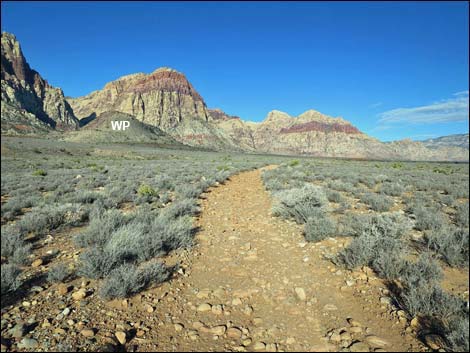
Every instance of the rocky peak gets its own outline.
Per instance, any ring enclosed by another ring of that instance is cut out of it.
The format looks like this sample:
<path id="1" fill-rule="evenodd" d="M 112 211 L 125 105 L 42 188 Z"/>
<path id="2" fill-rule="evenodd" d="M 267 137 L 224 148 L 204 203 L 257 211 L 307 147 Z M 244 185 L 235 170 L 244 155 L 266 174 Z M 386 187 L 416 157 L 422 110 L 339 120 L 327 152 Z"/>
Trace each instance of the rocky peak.
<path id="1" fill-rule="evenodd" d="M 216 108 L 212 109 L 208 109 L 209 117 L 214 120 L 225 120 L 236 119 L 241 120 L 241 118 L 237 116 L 229 115 L 227 114 L 219 108 Z"/>
<path id="2" fill-rule="evenodd" d="M 39 73 L 31 69 L 22 52 L 20 45 L 15 36 L 7 32 L 3 32 L 1 38 L 1 101 L 9 104 L 13 107 L 24 110 L 54 128 L 67 129 L 78 127 L 78 120 L 76 119 L 70 106 L 65 100 L 62 90 L 51 86 L 43 79 Z"/>
<path id="3" fill-rule="evenodd" d="M 281 123 L 289 123 L 291 122 L 293 118 L 288 114 L 284 112 L 277 110 L 274 110 L 270 111 L 265 119 L 262 123 L 264 124 Z"/>

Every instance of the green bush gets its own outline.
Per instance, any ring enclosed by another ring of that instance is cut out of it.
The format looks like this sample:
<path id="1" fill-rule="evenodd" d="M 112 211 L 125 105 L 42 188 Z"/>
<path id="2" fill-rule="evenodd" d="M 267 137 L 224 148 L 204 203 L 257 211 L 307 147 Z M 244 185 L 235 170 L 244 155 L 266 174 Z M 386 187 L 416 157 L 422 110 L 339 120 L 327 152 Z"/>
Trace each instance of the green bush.
<path id="1" fill-rule="evenodd" d="M 146 184 L 141 184 L 143 185 L 140 185 L 137 191 L 137 194 L 140 196 L 158 196 L 158 192 L 153 188 L 150 186 Z"/>
<path id="2" fill-rule="evenodd" d="M 46 176 L 47 174 L 48 173 L 44 170 L 42 169 L 38 169 L 36 170 L 31 174 L 34 176 Z"/>

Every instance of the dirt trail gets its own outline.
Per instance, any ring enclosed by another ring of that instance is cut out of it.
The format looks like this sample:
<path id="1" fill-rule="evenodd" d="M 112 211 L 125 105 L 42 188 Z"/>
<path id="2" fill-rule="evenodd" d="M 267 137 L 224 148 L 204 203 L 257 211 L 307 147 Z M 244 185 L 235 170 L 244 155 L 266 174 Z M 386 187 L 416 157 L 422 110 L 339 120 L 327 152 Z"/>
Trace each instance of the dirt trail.
<path id="1" fill-rule="evenodd" d="M 96 294 L 100 283 L 77 278 L 66 284 L 56 284 L 28 295 L 23 302 L 2 312 L 2 333 L 19 321 L 37 323 L 37 328 L 30 333 L 39 343 L 42 350 L 62 350 L 72 346 L 81 351 L 205 351 L 340 351 L 416 351 L 423 350 L 423 346 L 405 331 L 406 320 L 391 312 L 383 283 L 367 269 L 350 272 L 335 267 L 324 256 L 335 252 L 347 242 L 344 238 L 328 239 L 320 243 L 305 243 L 300 226 L 271 216 L 272 197 L 264 189 L 261 179 L 262 169 L 234 175 L 223 185 L 210 189 L 201 200 L 201 212 L 198 218 L 197 244 L 194 249 L 178 251 L 166 259 L 169 264 L 177 262 L 182 264 L 181 272 L 171 280 L 128 299 L 105 302 Z M 55 235 L 55 241 L 41 248 L 40 256 L 45 256 L 45 251 L 61 245 L 61 261 L 75 261 L 78 253 L 70 245 L 71 232 Z M 84 299 L 73 299 L 79 287 L 87 293 Z M 42 273 L 44 266 L 31 269 Z"/>
<path id="2" fill-rule="evenodd" d="M 181 323 L 184 328 L 180 333 L 184 339 L 176 339 L 166 349 L 199 350 L 230 350 L 335 351 L 350 346 L 352 351 L 364 351 L 381 349 L 399 351 L 420 350 L 420 345 L 411 336 L 404 334 L 404 325 L 390 315 L 390 309 L 380 302 L 382 283 L 372 275 L 362 272 L 346 274 L 322 258 L 325 252 L 343 245 L 339 241 L 331 239 L 318 244 L 306 244 L 299 226 L 271 216 L 271 198 L 262 185 L 261 177 L 262 169 L 235 175 L 224 185 L 212 189 L 201 202 L 202 211 L 197 223 L 200 228 L 197 238 L 198 243 L 189 273 L 183 280 L 182 286 L 184 290 L 179 293 L 177 301 L 183 302 L 184 311 L 173 316 L 173 323 Z M 233 329 L 221 334 L 225 330 L 222 326 L 239 328 L 243 333 Z M 331 329 L 337 329 L 331 338 L 324 338 Z M 354 329 L 347 321 L 351 318 L 359 324 L 353 323 Z M 349 277 L 351 286 L 345 284 Z M 182 328 L 176 324 L 177 331 Z"/>

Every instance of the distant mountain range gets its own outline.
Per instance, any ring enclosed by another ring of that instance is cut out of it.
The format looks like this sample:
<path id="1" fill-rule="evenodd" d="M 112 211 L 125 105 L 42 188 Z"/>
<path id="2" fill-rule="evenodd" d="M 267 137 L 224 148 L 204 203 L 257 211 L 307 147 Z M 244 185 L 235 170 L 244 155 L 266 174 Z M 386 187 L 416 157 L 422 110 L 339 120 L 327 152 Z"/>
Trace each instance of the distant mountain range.
<path id="1" fill-rule="evenodd" d="M 469 133 L 465 134 L 457 134 L 439 137 L 425 140 L 421 141 L 425 146 L 429 148 L 436 149 L 443 147 L 458 147 L 463 148 L 469 150 Z"/>
<path id="2" fill-rule="evenodd" d="M 334 118 L 310 109 L 296 118 L 277 110 L 270 111 L 264 121 L 259 123 L 244 121 L 240 117 L 229 115 L 219 109 L 209 109 L 204 100 L 183 74 L 170 68 L 160 68 L 149 74 L 140 73 L 124 76 L 85 96 L 76 98 L 64 97 L 62 90 L 51 86 L 36 71 L 32 70 L 24 57 L 18 42 L 13 35 L 3 32 L 1 40 L 1 66 L 2 134 L 23 134 L 38 133 L 45 134 L 49 131 L 60 131 L 64 140 L 106 142 L 156 142 L 168 145 L 184 145 L 220 150 L 370 159 L 437 160 L 468 161 L 468 135 L 456 135 L 418 142 L 407 140 L 384 143 L 365 134 L 341 117 Z M 132 123 L 128 131 L 116 131 L 111 128 L 111 121 L 127 120 Z"/>

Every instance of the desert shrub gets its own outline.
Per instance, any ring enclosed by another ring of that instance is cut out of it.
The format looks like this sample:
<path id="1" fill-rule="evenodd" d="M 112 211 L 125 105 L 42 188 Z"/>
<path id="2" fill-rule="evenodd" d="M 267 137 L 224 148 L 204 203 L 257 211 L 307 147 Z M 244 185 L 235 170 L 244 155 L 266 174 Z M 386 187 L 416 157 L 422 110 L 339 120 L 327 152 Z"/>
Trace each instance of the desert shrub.
<path id="1" fill-rule="evenodd" d="M 415 228 L 419 230 L 435 230 L 443 227 L 448 223 L 445 219 L 443 214 L 438 210 L 434 208 L 428 207 L 424 207 L 420 205 L 412 207 L 412 211 L 416 218 Z"/>
<path id="2" fill-rule="evenodd" d="M 86 277 L 95 279 L 102 278 L 109 274 L 113 269 L 120 265 L 119 261 L 113 255 L 108 253 L 101 247 L 96 246 L 92 246 L 82 253 L 79 258 L 79 263 L 78 274 Z"/>
<path id="3" fill-rule="evenodd" d="M 59 264 L 50 268 L 47 275 L 47 281 L 52 283 L 61 282 L 62 282 L 70 276 L 70 272 L 68 268 L 65 264 Z"/>
<path id="4" fill-rule="evenodd" d="M 339 191 L 350 192 L 350 193 L 354 191 L 355 189 L 354 185 L 350 183 L 346 182 L 338 181 L 340 180 L 336 180 L 334 181 L 329 183 L 328 186 L 331 189 Z"/>
<path id="5" fill-rule="evenodd" d="M 288 219 L 289 218 L 293 219 L 298 223 L 306 223 L 309 217 L 314 214 L 315 211 L 328 205 L 328 201 L 322 188 L 307 183 L 303 188 L 296 188 L 275 193 L 276 201 L 273 207 L 273 215 Z"/>
<path id="6" fill-rule="evenodd" d="M 351 269 L 361 265 L 367 265 L 376 268 L 384 273 L 391 273 L 396 271 L 397 263 L 400 260 L 396 258 L 397 254 L 403 254 L 405 247 L 400 238 L 410 229 L 410 225 L 407 219 L 398 213 L 391 214 L 382 214 L 365 217 L 361 217 L 363 222 L 357 224 L 356 232 L 359 232 L 357 237 L 353 239 L 349 246 L 338 253 L 335 262 Z"/>
<path id="7" fill-rule="evenodd" d="M 172 201 L 171 196 L 169 192 L 163 192 L 163 193 L 159 195 L 159 197 L 160 201 L 164 204 L 166 204 Z"/>
<path id="8" fill-rule="evenodd" d="M 7 226 L 2 229 L 1 236 L 1 257 L 7 257 L 10 263 L 14 263 L 19 265 L 23 265 L 27 263 L 27 259 L 31 253 L 31 245 L 24 242 L 23 236 L 15 226 Z"/>
<path id="9" fill-rule="evenodd" d="M 200 185 L 196 184 L 188 184 L 186 185 L 182 185 L 182 186 L 178 188 L 177 192 L 181 195 L 181 197 L 186 199 L 189 198 L 198 198 L 199 196 L 203 191 L 202 187 Z"/>
<path id="10" fill-rule="evenodd" d="M 175 187 L 175 185 L 173 181 L 170 177 L 165 176 L 161 176 L 157 179 L 156 183 L 156 187 L 160 190 L 164 190 L 173 191 Z"/>
<path id="11" fill-rule="evenodd" d="M 137 263 L 149 260 L 167 253 L 172 250 L 183 247 L 188 247 L 193 244 L 192 223 L 191 219 L 187 217 L 170 218 L 163 214 L 156 216 L 150 212 L 141 212 L 130 222 L 121 226 L 109 234 L 106 241 L 99 245 L 94 245 L 82 254 L 80 260 L 80 273 L 91 278 L 99 278 L 107 276 L 113 269 L 125 263 Z"/>
<path id="12" fill-rule="evenodd" d="M 2 296 L 8 293 L 13 292 L 21 286 L 21 282 L 19 278 L 21 271 L 16 265 L 10 264 L 1 264 L 1 294 Z"/>
<path id="13" fill-rule="evenodd" d="M 34 171 L 33 171 L 32 175 L 35 176 L 46 176 L 47 174 L 48 173 L 44 170 L 42 169 L 38 169 Z"/>
<path id="14" fill-rule="evenodd" d="M 195 203 L 193 199 L 182 199 L 184 200 L 175 201 L 169 206 L 164 209 L 163 214 L 168 218 L 175 218 L 187 215 L 196 215 L 199 211 L 199 207 Z"/>
<path id="15" fill-rule="evenodd" d="M 401 294 L 401 304 L 403 308 L 413 316 L 421 315 L 431 317 L 435 316 L 445 320 L 459 315 L 465 306 L 463 300 L 453 295 L 447 293 L 436 283 L 427 283 L 429 284 L 418 286 L 405 286 Z"/>
<path id="16" fill-rule="evenodd" d="M 405 190 L 405 189 L 401 184 L 397 183 L 385 183 L 381 185 L 380 190 L 381 193 L 392 196 L 401 196 L 401 195 Z"/>
<path id="17" fill-rule="evenodd" d="M 459 226 L 468 228 L 469 226 L 469 202 L 465 202 L 465 203 L 457 205 L 456 208 L 456 214 L 455 218 L 457 223 Z"/>
<path id="18" fill-rule="evenodd" d="M 46 205 L 40 208 L 35 208 L 24 216 L 18 223 L 19 230 L 24 233 L 33 232 L 38 235 L 42 235 L 49 231 L 56 229 L 62 226 L 69 225 L 75 226 L 84 222 L 88 217 L 88 210 L 76 204 L 55 204 L 51 205 Z"/>
<path id="19" fill-rule="evenodd" d="M 393 205 L 393 200 L 388 197 L 381 195 L 373 193 L 367 193 L 362 196 L 360 200 L 364 203 L 370 206 L 371 209 L 378 212 L 384 212 L 389 210 Z"/>
<path id="20" fill-rule="evenodd" d="M 158 192 L 152 187 L 146 184 L 141 184 L 137 190 L 137 194 L 140 196 L 158 196 Z"/>
<path id="21" fill-rule="evenodd" d="M 425 252 L 420 254 L 416 262 L 412 263 L 407 260 L 405 265 L 402 269 L 399 275 L 401 282 L 408 287 L 412 287 L 425 286 L 429 283 L 435 282 L 436 283 L 442 279 L 443 275 L 442 270 L 436 260 L 432 254 L 428 252 Z"/>
<path id="22" fill-rule="evenodd" d="M 91 220 L 88 227 L 82 232 L 76 235 L 74 239 L 75 243 L 80 247 L 84 247 L 97 244 L 96 245 L 103 246 L 109 239 L 112 233 L 130 221 L 131 216 L 123 215 L 119 210 L 108 210 L 101 214 L 97 214 L 91 217 Z"/>
<path id="23" fill-rule="evenodd" d="M 121 298 L 128 297 L 143 290 L 152 283 L 161 283 L 168 279 L 170 275 L 170 271 L 161 263 L 152 263 L 139 269 L 135 265 L 125 264 L 113 270 L 103 284 L 100 290 L 100 295 L 106 299 Z"/>
<path id="24" fill-rule="evenodd" d="M 468 267 L 469 261 L 469 230 L 458 228 L 450 226 L 446 226 L 426 233 L 424 238 L 427 245 L 430 249 L 440 254 L 445 261 L 451 266 L 461 267 L 466 266 Z"/>
<path id="25" fill-rule="evenodd" d="M 66 198 L 68 202 L 72 203 L 85 204 L 91 204 L 95 202 L 96 200 L 104 198 L 103 197 L 103 196 L 97 192 L 93 191 L 81 191 L 83 192 L 78 192 L 74 193 L 69 197 Z"/>
<path id="26" fill-rule="evenodd" d="M 304 236 L 307 241 L 319 241 L 328 237 L 334 234 L 336 230 L 336 224 L 335 220 L 330 217 L 327 213 L 320 210 L 315 210 L 307 220 L 304 229 Z"/>
<path id="27" fill-rule="evenodd" d="M 12 255 L 9 259 L 9 262 L 20 265 L 25 265 L 28 263 L 28 259 L 31 253 L 32 245 L 30 244 L 25 244 L 15 249 Z"/>
<path id="28" fill-rule="evenodd" d="M 340 203 L 344 200 L 341 194 L 337 191 L 333 190 L 329 190 L 327 194 L 327 197 L 330 202 Z"/>
<path id="29" fill-rule="evenodd" d="M 470 332 L 468 315 L 460 315 L 459 317 L 452 320 L 448 323 L 448 327 L 446 337 L 449 344 L 449 350 L 456 352 L 469 352 L 469 332 Z"/>

